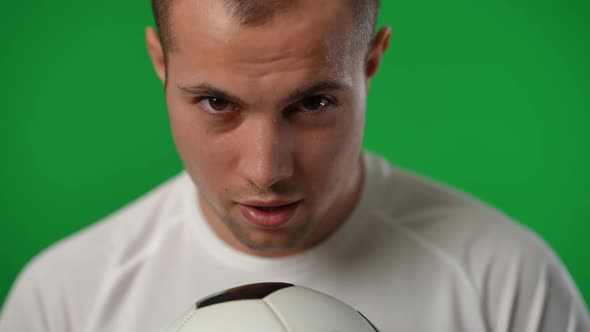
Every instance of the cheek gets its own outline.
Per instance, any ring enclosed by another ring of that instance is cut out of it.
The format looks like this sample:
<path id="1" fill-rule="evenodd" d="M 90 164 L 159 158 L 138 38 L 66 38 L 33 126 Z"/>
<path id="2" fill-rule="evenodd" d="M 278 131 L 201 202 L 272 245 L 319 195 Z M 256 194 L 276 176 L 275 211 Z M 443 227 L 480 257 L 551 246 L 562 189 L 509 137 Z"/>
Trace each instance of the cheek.
<path id="1" fill-rule="evenodd" d="M 179 105 L 179 103 L 169 102 L 168 108 L 171 127 L 175 143 L 179 154 L 187 171 L 196 182 L 201 190 L 212 192 L 223 189 L 224 185 L 223 181 L 226 179 L 229 172 L 228 168 L 231 167 L 232 153 L 231 149 L 232 144 L 227 144 L 223 139 L 209 133 L 207 129 L 199 119 L 197 114 L 198 110 L 187 110 L 187 105 Z"/>
<path id="2" fill-rule="evenodd" d="M 353 178 L 353 176 L 358 169 L 357 161 L 360 155 L 364 126 L 364 112 L 351 112 L 350 116 L 342 117 L 338 124 L 320 132 L 300 137 L 297 143 L 297 155 L 303 174 L 312 190 L 326 195 L 328 191 L 336 193 L 343 189 L 347 184 L 345 179 Z"/>
<path id="3" fill-rule="evenodd" d="M 168 100 L 168 113 L 173 137 L 179 154 L 186 168 L 190 170 L 195 164 L 195 159 L 202 155 L 202 147 L 197 142 L 202 141 L 201 137 L 200 129 L 195 121 L 194 122 L 192 111 L 186 109 L 186 106 L 182 105 L 170 98 Z"/>

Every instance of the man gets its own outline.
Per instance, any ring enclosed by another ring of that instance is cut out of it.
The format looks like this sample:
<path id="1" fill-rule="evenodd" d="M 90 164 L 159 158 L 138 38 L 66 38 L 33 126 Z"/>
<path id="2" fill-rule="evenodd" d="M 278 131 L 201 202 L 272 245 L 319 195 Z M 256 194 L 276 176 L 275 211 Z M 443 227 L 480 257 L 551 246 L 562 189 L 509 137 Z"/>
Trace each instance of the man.
<path id="1" fill-rule="evenodd" d="M 257 281 L 284 281 L 311 287 L 338 297 L 364 313 L 381 331 L 590 331 L 587 310 L 563 266 L 542 241 L 495 210 L 463 194 L 397 168 L 361 149 L 367 93 L 392 36 L 388 27 L 373 34 L 379 4 L 377 0 L 265 0 L 155 0 L 154 7 L 160 32 L 147 28 L 147 44 L 157 75 L 163 81 L 174 138 L 186 171 L 105 220 L 51 248 L 29 264 L 13 288 L 0 320 L 0 331 L 160 331 L 194 301 L 215 291 Z"/>

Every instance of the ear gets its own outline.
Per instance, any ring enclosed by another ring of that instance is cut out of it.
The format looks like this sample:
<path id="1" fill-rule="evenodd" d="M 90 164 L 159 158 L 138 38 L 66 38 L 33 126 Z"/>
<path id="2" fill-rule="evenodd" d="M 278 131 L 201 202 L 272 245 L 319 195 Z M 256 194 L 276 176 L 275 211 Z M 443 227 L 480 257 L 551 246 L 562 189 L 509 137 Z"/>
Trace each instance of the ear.
<path id="1" fill-rule="evenodd" d="M 388 49 L 391 37 L 392 32 L 390 27 L 383 27 L 377 34 L 372 41 L 367 59 L 366 68 L 366 78 L 367 88 L 369 87 L 371 81 L 377 72 L 384 54 L 387 49 Z"/>
<path id="2" fill-rule="evenodd" d="M 155 70 L 158 77 L 164 85 L 166 82 L 166 67 L 165 58 L 163 50 L 159 36 L 155 29 L 151 27 L 146 27 L 146 40 L 148 52 L 150 56 Z"/>

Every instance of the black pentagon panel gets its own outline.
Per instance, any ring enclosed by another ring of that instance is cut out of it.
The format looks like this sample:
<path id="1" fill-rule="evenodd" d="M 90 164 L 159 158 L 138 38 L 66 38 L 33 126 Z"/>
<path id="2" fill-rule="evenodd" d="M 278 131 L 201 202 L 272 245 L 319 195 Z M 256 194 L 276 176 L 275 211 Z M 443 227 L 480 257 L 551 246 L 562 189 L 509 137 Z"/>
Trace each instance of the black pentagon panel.
<path id="1" fill-rule="evenodd" d="M 371 326 L 374 330 L 374 331 L 379 332 L 379 331 L 375 325 L 365 316 L 359 311 L 357 311 Z"/>
<path id="2" fill-rule="evenodd" d="M 295 286 L 289 283 L 271 282 L 265 283 L 257 283 L 240 286 L 216 293 L 199 300 L 196 304 L 197 309 L 206 307 L 215 304 L 238 300 L 261 299 L 281 289 Z"/>

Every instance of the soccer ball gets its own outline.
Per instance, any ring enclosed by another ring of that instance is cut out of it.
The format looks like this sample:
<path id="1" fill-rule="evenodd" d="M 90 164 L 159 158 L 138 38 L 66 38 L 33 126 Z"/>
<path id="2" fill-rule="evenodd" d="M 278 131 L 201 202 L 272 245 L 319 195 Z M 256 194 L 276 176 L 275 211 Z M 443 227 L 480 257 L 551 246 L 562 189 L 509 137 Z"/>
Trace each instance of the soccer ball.
<path id="1" fill-rule="evenodd" d="M 165 332 L 320 332 L 374 332 L 378 330 L 367 318 L 347 304 L 330 296 L 312 289 L 285 283 L 259 283 L 241 286 L 223 291 L 204 298 L 199 301 L 169 328 Z"/>

